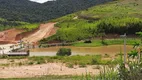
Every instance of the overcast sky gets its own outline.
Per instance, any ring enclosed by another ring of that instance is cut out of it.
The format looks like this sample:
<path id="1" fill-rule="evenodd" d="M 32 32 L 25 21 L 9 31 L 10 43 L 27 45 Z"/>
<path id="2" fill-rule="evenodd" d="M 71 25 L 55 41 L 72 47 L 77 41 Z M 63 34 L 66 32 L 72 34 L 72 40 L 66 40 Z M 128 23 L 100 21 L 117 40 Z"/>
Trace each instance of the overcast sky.
<path id="1" fill-rule="evenodd" d="M 53 1 L 51 0 L 29 0 L 32 1 L 40 3 L 43 3 L 49 1 Z"/>

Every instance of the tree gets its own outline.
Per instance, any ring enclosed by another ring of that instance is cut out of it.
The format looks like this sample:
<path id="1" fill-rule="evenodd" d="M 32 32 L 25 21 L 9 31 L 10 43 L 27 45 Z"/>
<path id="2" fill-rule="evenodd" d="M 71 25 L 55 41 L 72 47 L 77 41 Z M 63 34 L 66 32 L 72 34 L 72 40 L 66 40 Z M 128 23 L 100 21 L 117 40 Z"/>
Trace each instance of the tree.
<path id="1" fill-rule="evenodd" d="M 101 37 L 101 43 L 104 45 L 108 45 L 105 43 L 105 39 L 104 36 L 105 38 L 105 33 L 103 32 L 101 33 L 99 33 L 98 36 Z"/>
<path id="2" fill-rule="evenodd" d="M 71 49 L 65 48 L 60 48 L 57 53 L 56 55 L 61 56 L 70 56 L 71 54 Z"/>

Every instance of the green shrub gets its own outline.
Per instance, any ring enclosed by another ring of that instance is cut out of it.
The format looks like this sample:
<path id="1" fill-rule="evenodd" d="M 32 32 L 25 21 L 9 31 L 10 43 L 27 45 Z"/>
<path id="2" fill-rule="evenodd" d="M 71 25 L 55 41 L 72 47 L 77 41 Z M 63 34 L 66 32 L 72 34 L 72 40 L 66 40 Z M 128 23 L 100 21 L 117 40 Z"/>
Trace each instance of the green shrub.
<path id="1" fill-rule="evenodd" d="M 94 59 L 92 59 L 92 64 L 97 64 L 98 63 L 97 59 L 92 58 Z"/>
<path id="2" fill-rule="evenodd" d="M 8 58 L 8 55 L 4 54 L 2 54 L 1 56 L 0 54 L 0 59 Z"/>
<path id="3" fill-rule="evenodd" d="M 24 64 L 21 62 L 19 62 L 18 65 L 21 66 Z"/>
<path id="4" fill-rule="evenodd" d="M 90 40 L 85 40 L 84 43 L 92 43 L 92 41 Z"/>
<path id="5" fill-rule="evenodd" d="M 28 62 L 28 65 L 33 65 L 35 63 L 33 62 Z"/>
<path id="6" fill-rule="evenodd" d="M 41 62 L 37 61 L 37 64 L 41 64 Z"/>
<path id="7" fill-rule="evenodd" d="M 105 54 L 104 57 L 107 58 L 111 56 L 109 54 Z"/>
<path id="8" fill-rule="evenodd" d="M 119 72 L 118 75 L 119 75 L 119 79 L 124 80 L 141 80 L 142 78 L 142 71 L 141 67 L 142 69 L 141 63 L 131 62 L 130 64 L 129 62 L 126 68 L 125 64 L 120 64 L 120 68 L 119 66 L 118 71 Z"/>
<path id="9" fill-rule="evenodd" d="M 136 58 L 134 57 L 138 56 L 138 51 L 134 50 L 132 50 L 132 51 L 128 53 L 128 57 Z"/>
<path id="10" fill-rule="evenodd" d="M 102 60 L 101 61 L 102 56 L 100 55 L 96 55 L 92 57 L 91 65 L 92 63 L 92 65 L 97 64 L 101 64 Z"/>
<path id="11" fill-rule="evenodd" d="M 59 56 L 70 56 L 71 54 L 71 49 L 64 48 L 60 48 L 57 53 L 56 55 Z"/>
<path id="12" fill-rule="evenodd" d="M 81 67 L 86 67 L 86 64 L 82 62 L 80 64 L 79 62 L 79 67 L 80 67 L 83 68 Z"/>
<path id="13" fill-rule="evenodd" d="M 68 63 L 66 66 L 69 68 L 73 68 L 74 66 L 72 63 Z"/>

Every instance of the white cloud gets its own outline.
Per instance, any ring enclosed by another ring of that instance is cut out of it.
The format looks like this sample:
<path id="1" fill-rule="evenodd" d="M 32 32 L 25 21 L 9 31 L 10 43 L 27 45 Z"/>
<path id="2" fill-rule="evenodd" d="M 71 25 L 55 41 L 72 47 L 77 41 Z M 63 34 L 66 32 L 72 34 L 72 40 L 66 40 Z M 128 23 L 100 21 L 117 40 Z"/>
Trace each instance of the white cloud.
<path id="1" fill-rule="evenodd" d="M 29 0 L 32 1 L 40 3 L 44 3 L 48 1 L 53 1 L 51 0 Z"/>

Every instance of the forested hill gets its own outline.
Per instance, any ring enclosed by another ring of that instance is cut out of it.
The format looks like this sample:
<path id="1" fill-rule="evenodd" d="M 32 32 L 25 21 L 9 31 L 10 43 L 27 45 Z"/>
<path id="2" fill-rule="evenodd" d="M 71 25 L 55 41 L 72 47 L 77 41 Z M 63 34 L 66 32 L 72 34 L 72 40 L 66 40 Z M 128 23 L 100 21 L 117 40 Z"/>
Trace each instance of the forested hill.
<path id="1" fill-rule="evenodd" d="M 0 18 L 3 18 L 8 20 L 9 21 L 16 21 L 33 22 L 38 22 L 45 21 L 55 18 L 60 17 L 64 15 L 78 11 L 84 9 L 86 9 L 97 4 L 106 3 L 104 2 L 113 1 L 111 0 L 62 0 L 50 1 L 43 4 L 32 2 L 28 0 L 0 0 Z"/>

